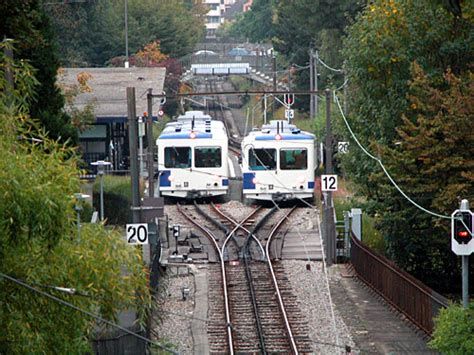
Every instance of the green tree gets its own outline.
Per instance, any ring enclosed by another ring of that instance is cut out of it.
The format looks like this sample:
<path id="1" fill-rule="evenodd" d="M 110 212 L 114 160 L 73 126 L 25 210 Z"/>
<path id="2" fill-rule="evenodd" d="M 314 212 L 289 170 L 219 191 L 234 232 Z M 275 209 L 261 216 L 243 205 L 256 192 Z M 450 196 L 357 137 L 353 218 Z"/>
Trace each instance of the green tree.
<path id="1" fill-rule="evenodd" d="M 272 38 L 274 34 L 273 18 L 274 14 L 275 6 L 277 2 L 276 0 L 255 0 L 252 5 L 251 10 L 241 14 L 229 29 L 229 35 L 232 37 L 242 39 L 247 39 L 252 42 L 269 42 Z"/>
<path id="2" fill-rule="evenodd" d="M 272 40 L 275 50 L 284 55 L 289 63 L 295 63 L 301 66 L 307 65 L 309 61 L 309 49 L 319 49 L 320 57 L 332 67 L 339 68 L 343 66 L 343 58 L 340 54 L 344 29 L 359 10 L 360 6 L 358 1 L 350 0 L 339 1 L 325 0 L 286 0 L 278 1 L 274 11 L 273 21 L 274 33 Z M 310 80 L 308 70 L 298 72 L 296 83 L 300 89 L 308 89 Z M 319 79 L 320 87 L 324 87 L 329 84 L 332 74 L 319 65 L 321 77 Z M 338 84 L 342 84 L 342 77 L 336 77 Z"/>
<path id="3" fill-rule="evenodd" d="M 351 114 L 349 118 L 352 127 L 360 141 L 380 157 L 402 189 L 420 205 L 441 214 L 448 215 L 459 205 L 459 198 L 473 195 L 472 160 L 473 132 L 472 119 L 472 87 L 468 83 L 472 78 L 469 68 L 472 62 L 473 38 L 472 34 L 473 4 L 463 4 L 463 17 L 455 16 L 442 5 L 425 1 L 407 1 L 379 0 L 370 4 L 351 27 L 343 51 L 347 60 L 350 77 Z M 452 292 L 452 276 L 456 269 L 456 260 L 449 249 L 449 221 L 434 218 L 412 205 L 392 187 L 378 165 L 356 148 L 342 160 L 345 171 L 357 185 L 360 193 L 368 198 L 367 211 L 377 214 L 380 229 L 385 237 L 389 255 L 397 264 L 437 289 Z"/>
<path id="4" fill-rule="evenodd" d="M 61 59 L 64 64 L 70 66 L 100 66 L 106 64 L 112 58 L 125 55 L 124 3 L 110 0 L 104 0 L 97 2 L 90 2 L 57 6 L 48 6 L 47 10 L 51 17 L 59 40 L 61 51 Z M 128 27 L 129 55 L 132 55 L 148 44 L 156 41 L 160 42 L 162 52 L 168 56 L 177 58 L 191 52 L 195 45 L 204 35 L 204 8 L 200 2 L 192 2 L 188 0 L 167 1 L 163 0 L 128 0 Z"/>
<path id="5" fill-rule="evenodd" d="M 36 77 L 40 84 L 36 89 L 35 102 L 31 107 L 30 114 L 32 118 L 39 120 L 41 127 L 44 127 L 50 137 L 54 139 L 59 139 L 64 142 L 68 139 L 75 141 L 77 137 L 77 132 L 70 122 L 70 117 L 63 112 L 64 99 L 56 85 L 56 75 L 59 65 L 54 37 L 48 18 L 45 14 L 39 0 L 9 0 L 0 2 L 0 9 L 3 19 L 0 23 L 0 38 L 10 38 L 15 40 L 16 44 L 14 55 L 17 59 L 28 60 L 36 70 Z"/>
<path id="6" fill-rule="evenodd" d="M 10 62 L 1 54 L 0 61 L 2 68 L 7 64 L 14 69 L 15 92 L 9 96 L 5 94 L 6 84 L 4 70 L 0 72 L 0 177 L 0 272 L 15 278 L 49 293 L 86 311 L 96 313 L 109 320 L 115 320 L 119 311 L 132 308 L 137 310 L 143 322 L 145 309 L 150 303 L 145 273 L 137 250 L 127 246 L 119 232 L 104 228 L 103 224 L 91 225 L 84 224 L 79 238 L 75 221 L 73 194 L 79 191 L 77 160 L 72 149 L 47 137 L 43 129 L 35 127 L 28 114 L 28 106 L 32 101 L 32 90 L 40 85 L 33 76 L 34 69 L 24 61 Z M 96 322 L 90 317 L 20 286 L 0 276 L 0 354 L 49 353 L 53 350 L 58 353 L 91 353 L 89 337 Z M 54 286 L 77 289 L 78 294 L 74 295 L 59 292 Z M 2 54 L 4 43 L 0 47 Z"/>
<path id="7" fill-rule="evenodd" d="M 439 314 L 435 322 L 435 328 L 432 339 L 429 343 L 430 347 L 444 354 L 460 355 L 465 354 L 470 354 L 474 353 L 474 337 L 471 335 L 474 334 L 474 303 L 471 303 L 468 309 L 463 309 L 463 307 L 459 305 L 452 305 L 445 309 L 441 309 Z"/>

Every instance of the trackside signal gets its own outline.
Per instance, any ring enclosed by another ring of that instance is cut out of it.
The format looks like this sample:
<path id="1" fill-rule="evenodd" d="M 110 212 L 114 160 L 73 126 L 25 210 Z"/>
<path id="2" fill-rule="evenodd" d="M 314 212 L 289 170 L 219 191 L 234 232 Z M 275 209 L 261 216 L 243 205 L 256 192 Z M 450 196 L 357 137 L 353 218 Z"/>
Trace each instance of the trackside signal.
<path id="1" fill-rule="evenodd" d="M 460 255 L 470 255 L 474 250 L 474 241 L 472 236 L 473 228 L 473 222 L 474 214 L 468 209 L 459 209 L 454 211 L 452 215 L 452 236 L 451 240 L 452 250 L 455 254 Z"/>

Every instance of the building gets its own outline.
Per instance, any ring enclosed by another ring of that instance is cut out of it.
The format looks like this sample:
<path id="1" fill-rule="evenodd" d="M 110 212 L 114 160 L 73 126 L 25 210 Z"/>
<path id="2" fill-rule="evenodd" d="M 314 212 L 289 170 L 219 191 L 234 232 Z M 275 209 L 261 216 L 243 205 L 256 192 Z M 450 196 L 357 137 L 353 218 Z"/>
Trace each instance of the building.
<path id="1" fill-rule="evenodd" d="M 163 91 L 166 68 L 139 67 L 132 68 L 65 68 L 59 79 L 61 85 L 65 87 L 72 87 L 77 84 L 77 76 L 83 73 L 89 74 L 90 78 L 87 83 L 90 90 L 79 94 L 74 98 L 73 107 L 80 110 L 92 104 L 95 117 L 95 123 L 83 132 L 80 133 L 79 141 L 85 167 L 89 168 L 90 162 L 101 160 L 111 161 L 115 170 L 119 170 L 121 164 L 128 155 L 128 140 L 127 119 L 128 113 L 126 91 L 127 87 L 135 87 L 136 99 L 136 112 L 138 117 L 147 111 L 147 88 L 152 88 L 154 93 L 159 93 Z"/>
<path id="2" fill-rule="evenodd" d="M 206 16 L 206 38 L 216 38 L 216 31 L 223 22 L 223 14 L 225 11 L 225 5 L 224 0 L 204 0 L 205 5 L 209 6 L 209 10 Z"/>
<path id="3" fill-rule="evenodd" d="M 247 0 L 243 6 L 243 12 L 251 11 L 250 10 L 253 3 L 253 0 Z"/>

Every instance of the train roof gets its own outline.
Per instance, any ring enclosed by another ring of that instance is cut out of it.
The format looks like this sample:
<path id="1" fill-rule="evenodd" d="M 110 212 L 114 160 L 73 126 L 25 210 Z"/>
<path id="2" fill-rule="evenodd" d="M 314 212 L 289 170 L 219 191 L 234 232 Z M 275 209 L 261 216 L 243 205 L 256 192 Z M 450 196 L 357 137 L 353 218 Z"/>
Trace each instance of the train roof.
<path id="1" fill-rule="evenodd" d="M 291 124 L 287 121 L 283 120 L 272 120 L 267 124 L 263 125 L 261 129 L 255 130 L 250 132 L 247 137 L 252 140 L 260 141 L 281 140 L 314 140 L 315 138 L 314 134 L 305 131 L 301 131 L 295 124 Z"/>
<path id="2" fill-rule="evenodd" d="M 222 121 L 215 120 L 209 115 L 201 111 L 188 111 L 183 115 L 178 116 L 176 121 L 168 122 L 158 138 L 159 139 L 186 139 L 190 138 L 197 139 L 204 138 L 211 139 L 220 139 L 227 138 L 227 134 L 226 129 Z"/>

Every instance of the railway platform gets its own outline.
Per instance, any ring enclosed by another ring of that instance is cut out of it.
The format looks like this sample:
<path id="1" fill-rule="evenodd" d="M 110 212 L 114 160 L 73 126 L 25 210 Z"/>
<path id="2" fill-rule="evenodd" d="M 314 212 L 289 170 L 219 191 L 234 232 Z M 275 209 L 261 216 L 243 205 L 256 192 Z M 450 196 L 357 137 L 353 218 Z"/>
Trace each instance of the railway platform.
<path id="1" fill-rule="evenodd" d="M 437 354 L 428 348 L 424 335 L 413 326 L 399 314 L 394 311 L 386 302 L 379 297 L 354 275 L 345 268 L 344 263 L 332 266 L 341 276 L 338 282 L 330 284 L 333 301 L 347 326 L 351 329 L 352 336 L 357 346 L 353 353 L 368 354 Z"/>

